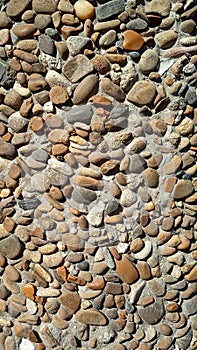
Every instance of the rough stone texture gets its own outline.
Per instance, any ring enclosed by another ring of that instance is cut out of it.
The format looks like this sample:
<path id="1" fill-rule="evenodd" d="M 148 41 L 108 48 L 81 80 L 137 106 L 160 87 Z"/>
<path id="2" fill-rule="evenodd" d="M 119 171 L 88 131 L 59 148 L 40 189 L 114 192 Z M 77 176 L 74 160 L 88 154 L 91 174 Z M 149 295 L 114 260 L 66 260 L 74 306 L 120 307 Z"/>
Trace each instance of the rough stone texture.
<path id="1" fill-rule="evenodd" d="M 164 309 L 162 301 L 159 299 L 157 299 L 153 304 L 149 305 L 144 308 L 139 309 L 138 312 L 141 318 L 147 323 L 152 325 L 155 324 L 163 317 L 164 313 Z"/>
<path id="2" fill-rule="evenodd" d="M 64 65 L 62 68 L 62 70 L 65 76 L 73 83 L 75 83 L 79 81 L 79 80 L 87 75 L 93 71 L 93 65 L 90 60 L 83 55 L 78 55 L 76 56 L 66 63 Z"/>

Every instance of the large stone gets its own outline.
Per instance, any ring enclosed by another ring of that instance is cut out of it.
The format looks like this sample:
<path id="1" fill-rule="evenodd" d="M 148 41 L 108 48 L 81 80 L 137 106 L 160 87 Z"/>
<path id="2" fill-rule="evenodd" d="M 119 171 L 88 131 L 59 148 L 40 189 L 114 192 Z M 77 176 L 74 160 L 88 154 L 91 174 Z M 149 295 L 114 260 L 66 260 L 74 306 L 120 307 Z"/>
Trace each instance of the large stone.
<path id="1" fill-rule="evenodd" d="M 123 102 L 125 98 L 124 92 L 123 91 L 118 85 L 114 83 L 108 78 L 103 78 L 101 83 L 101 87 L 103 91 L 104 92 L 115 99 L 116 100 L 120 102 Z"/>
<path id="2" fill-rule="evenodd" d="M 157 171 L 151 168 L 148 168 L 143 171 L 142 175 L 145 180 L 147 186 L 152 188 L 156 188 L 158 186 L 159 182 L 159 176 Z"/>
<path id="3" fill-rule="evenodd" d="M 107 319 L 104 314 L 97 310 L 92 308 L 93 309 L 82 310 L 78 311 L 75 316 L 77 321 L 87 324 L 91 325 L 102 326 L 106 325 L 107 321 Z"/>
<path id="4" fill-rule="evenodd" d="M 5 238 L 0 241 L 0 253 L 6 257 L 6 258 L 13 259 L 17 258 L 20 254 L 22 250 L 23 247 L 22 244 L 17 237 L 13 234 Z"/>
<path id="5" fill-rule="evenodd" d="M 140 316 L 143 320 L 145 322 L 152 325 L 158 323 L 163 316 L 164 314 L 164 307 L 162 301 L 159 299 L 157 299 L 154 304 L 149 305 L 144 308 L 140 308 L 139 307 L 138 312 Z"/>
<path id="6" fill-rule="evenodd" d="M 79 294 L 76 292 L 72 292 L 67 290 L 67 291 L 62 294 L 59 299 L 61 303 L 66 309 L 69 313 L 73 314 L 74 313 L 79 309 L 81 301 L 80 298 Z"/>
<path id="7" fill-rule="evenodd" d="M 137 81 L 127 95 L 127 99 L 131 102 L 135 104 L 140 107 L 151 103 L 153 101 L 156 91 L 155 86 L 151 83 L 147 81 Z"/>
<path id="8" fill-rule="evenodd" d="M 174 189 L 173 193 L 173 197 L 178 200 L 182 199 L 192 194 L 193 190 L 193 188 L 192 183 L 188 180 L 179 180 L 175 186 Z"/>
<path id="9" fill-rule="evenodd" d="M 93 71 L 93 67 L 94 69 L 92 62 L 85 56 L 80 54 L 71 59 L 63 65 L 62 70 L 63 73 L 66 77 L 68 79 L 73 83 L 75 83 L 79 81 L 79 80 L 87 75 Z"/>
<path id="10" fill-rule="evenodd" d="M 138 278 L 139 277 L 138 272 L 135 266 L 127 258 L 123 256 L 121 260 L 119 260 L 115 259 L 116 266 L 116 270 L 121 280 L 126 283 L 134 283 Z"/>

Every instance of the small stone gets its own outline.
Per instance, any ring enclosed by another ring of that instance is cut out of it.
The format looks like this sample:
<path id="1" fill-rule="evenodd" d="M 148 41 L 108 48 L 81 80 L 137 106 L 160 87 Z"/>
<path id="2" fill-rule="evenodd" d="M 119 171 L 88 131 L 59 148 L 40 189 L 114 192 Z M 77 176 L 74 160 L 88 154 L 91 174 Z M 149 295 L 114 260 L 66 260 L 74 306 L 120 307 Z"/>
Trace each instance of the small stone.
<path id="1" fill-rule="evenodd" d="M 138 260 L 145 260 L 150 254 L 152 250 L 152 245 L 151 241 L 145 241 L 145 244 L 139 252 L 135 253 L 135 258 Z"/>
<path id="2" fill-rule="evenodd" d="M 22 103 L 22 98 L 16 90 L 11 90 L 13 91 L 8 92 L 5 97 L 4 102 L 4 103 L 12 108 L 17 110 L 21 108 L 20 107 Z"/>
<path id="3" fill-rule="evenodd" d="M 137 81 L 127 95 L 127 99 L 131 102 L 135 104 L 140 107 L 148 104 L 152 102 L 154 98 L 156 91 L 155 86 L 151 83 L 147 81 Z"/>
<path id="4" fill-rule="evenodd" d="M 165 49 L 167 49 L 174 45 L 177 39 L 177 33 L 173 30 L 170 30 L 166 31 L 156 34 L 155 38 L 156 42 L 160 48 Z"/>
<path id="5" fill-rule="evenodd" d="M 147 22 L 144 20 L 140 18 L 136 18 L 136 19 L 131 20 L 126 24 L 126 28 L 130 30 L 134 30 L 138 32 L 138 31 L 141 32 L 146 30 L 147 28 Z"/>
<path id="6" fill-rule="evenodd" d="M 103 277 L 101 276 L 97 276 L 90 282 L 89 282 L 87 286 L 89 286 L 87 287 L 93 290 L 100 290 L 104 288 L 105 286 L 105 281 Z"/>
<path id="7" fill-rule="evenodd" d="M 174 174 L 178 171 L 180 167 L 182 162 L 180 157 L 176 155 L 168 162 L 169 163 L 164 164 L 163 169 L 165 174 L 171 175 L 169 174 Z"/>
<path id="8" fill-rule="evenodd" d="M 24 285 L 21 290 L 22 290 L 23 295 L 24 295 L 28 298 L 34 301 L 35 297 L 35 286 L 33 284 L 29 283 L 25 285 Z"/>
<path id="9" fill-rule="evenodd" d="M 148 49 L 142 54 L 139 63 L 139 67 L 142 72 L 147 75 L 151 72 L 153 72 L 156 68 L 159 60 L 157 52 L 151 49 Z"/>
<path id="10" fill-rule="evenodd" d="M 185 33 L 192 34 L 195 29 L 195 27 L 196 25 L 194 20 L 193 19 L 189 19 L 184 21 L 180 24 L 180 26 L 181 30 Z"/>
<path id="11" fill-rule="evenodd" d="M 9 29 L 1 29 L 0 32 L 0 45 L 2 46 L 8 44 L 10 37 Z"/>
<path id="12" fill-rule="evenodd" d="M 123 49 L 127 50 L 128 51 L 139 51 L 142 47 L 144 44 L 144 40 L 141 35 L 136 32 L 132 30 L 125 30 L 127 31 L 123 32 Z"/>
<path id="13" fill-rule="evenodd" d="M 125 189 L 124 191 L 123 189 L 120 199 L 120 204 L 124 207 L 129 207 L 133 204 L 136 203 L 137 199 L 136 194 L 129 189 Z"/>
<path id="14" fill-rule="evenodd" d="M 48 255 L 44 255 L 43 257 L 43 261 L 45 265 L 46 266 L 50 268 L 53 268 L 59 266 L 63 261 L 63 257 L 61 252 L 59 252 L 52 254 Z"/>
<path id="15" fill-rule="evenodd" d="M 107 321 L 106 316 L 105 318 L 104 314 L 97 310 L 92 308 L 92 309 L 85 310 L 81 310 L 77 312 L 75 316 L 77 320 L 78 321 L 87 324 L 91 325 L 102 326 L 106 325 Z"/>
<path id="16" fill-rule="evenodd" d="M 193 188 L 192 183 L 188 180 L 179 180 L 175 186 L 174 188 L 173 195 L 174 198 L 179 200 L 184 198 L 192 194 L 193 190 Z"/>
<path id="17" fill-rule="evenodd" d="M 159 328 L 160 332 L 164 335 L 168 336 L 172 334 L 172 329 L 169 325 L 162 323 L 160 323 Z"/>
<path id="18" fill-rule="evenodd" d="M 124 0 L 114 0 L 98 6 L 96 9 L 96 17 L 98 21 L 106 20 L 110 18 L 115 15 L 119 14 L 120 12 L 124 11 L 125 5 Z"/>
<path id="19" fill-rule="evenodd" d="M 102 35 L 99 41 L 99 45 L 102 47 L 107 47 L 113 45 L 116 39 L 116 31 L 114 30 L 109 30 L 108 32 Z"/>
<path id="20" fill-rule="evenodd" d="M 159 176 L 157 171 L 151 168 L 148 168 L 144 170 L 142 174 L 143 178 L 144 178 L 146 183 L 148 187 L 155 188 L 158 186 L 159 182 Z"/>
<path id="21" fill-rule="evenodd" d="M 73 99 L 73 103 L 76 104 L 81 104 L 87 102 L 90 97 L 97 93 L 99 82 L 98 78 L 97 76 L 92 74 L 88 76 L 81 81 L 77 87 L 74 92 Z"/>
<path id="22" fill-rule="evenodd" d="M 190 270 L 189 274 L 184 275 L 184 278 L 189 282 L 196 282 L 197 278 L 197 265 L 196 265 Z"/>
<path id="23" fill-rule="evenodd" d="M 9 27 L 9 26 L 11 22 L 6 12 L 1 11 L 0 16 L 0 28 L 5 28 Z M 6 9 L 7 10 L 8 8 L 8 4 Z"/>
<path id="24" fill-rule="evenodd" d="M 74 5 L 74 7 L 76 15 L 79 19 L 84 20 L 92 18 L 94 15 L 94 7 L 89 1 L 83 0 L 78 0 Z"/>
<path id="25" fill-rule="evenodd" d="M 190 134 L 191 132 L 192 134 L 193 127 L 193 123 L 191 119 L 187 117 L 185 118 L 184 118 L 180 124 L 176 127 L 176 131 L 180 133 L 181 135 L 186 136 Z"/>
<path id="26" fill-rule="evenodd" d="M 6 257 L 6 258 L 13 259 L 17 258 L 20 254 L 23 247 L 19 240 L 16 236 L 12 235 L 5 238 L 0 241 L 1 242 L 0 247 L 0 253 Z"/>
<path id="27" fill-rule="evenodd" d="M 93 65 L 89 59 L 85 56 L 80 54 L 76 56 L 63 65 L 62 70 L 63 74 L 73 83 L 75 83 L 79 81 L 79 80 L 87 75 L 93 71 Z"/>
<path id="28" fill-rule="evenodd" d="M 50 91 L 49 95 L 52 102 L 53 103 L 56 105 L 63 104 L 67 102 L 69 98 L 68 94 L 65 88 L 61 86 L 54 86 Z"/>

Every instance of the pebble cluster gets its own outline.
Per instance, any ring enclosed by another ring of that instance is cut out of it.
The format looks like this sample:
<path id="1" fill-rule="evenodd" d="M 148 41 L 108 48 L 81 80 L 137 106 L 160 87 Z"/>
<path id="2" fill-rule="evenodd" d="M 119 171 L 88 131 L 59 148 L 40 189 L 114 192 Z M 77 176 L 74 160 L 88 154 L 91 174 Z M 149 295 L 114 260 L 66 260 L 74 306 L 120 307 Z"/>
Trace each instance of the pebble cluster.
<path id="1" fill-rule="evenodd" d="M 197 123 L 197 32 L 196 28 L 197 4 L 195 0 L 76 0 L 1 0 L 0 25 L 0 350 L 71 350 L 75 349 L 122 350 L 197 350 L 197 268 L 196 179 Z"/>

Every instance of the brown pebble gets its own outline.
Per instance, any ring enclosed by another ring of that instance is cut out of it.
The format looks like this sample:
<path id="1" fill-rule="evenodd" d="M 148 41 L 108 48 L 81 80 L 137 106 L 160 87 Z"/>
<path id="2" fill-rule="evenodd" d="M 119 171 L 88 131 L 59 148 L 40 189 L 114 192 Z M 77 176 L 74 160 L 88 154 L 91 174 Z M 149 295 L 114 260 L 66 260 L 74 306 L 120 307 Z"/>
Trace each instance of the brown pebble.
<path id="1" fill-rule="evenodd" d="M 36 116 L 30 119 L 29 127 L 31 128 L 31 130 L 35 132 L 41 130 L 43 128 L 44 122 L 42 118 L 43 117 L 38 117 Z"/>
<path id="2" fill-rule="evenodd" d="M 63 86 L 54 86 L 50 91 L 49 95 L 52 102 L 56 105 L 63 104 L 67 102 L 69 98 L 69 97 L 66 90 Z"/>
<path id="3" fill-rule="evenodd" d="M 123 48 L 128 51 L 132 50 L 137 51 L 139 51 L 142 47 L 144 43 L 144 40 L 141 35 L 136 32 L 132 30 L 126 30 L 123 34 L 124 41 L 123 42 Z"/>

